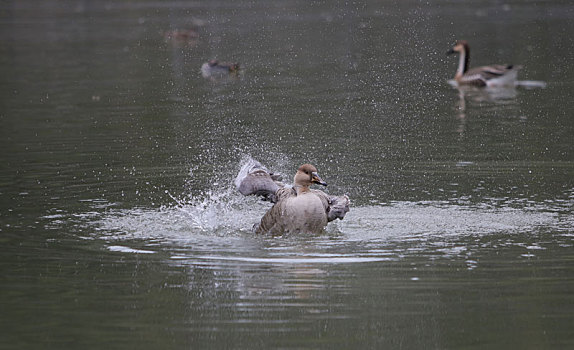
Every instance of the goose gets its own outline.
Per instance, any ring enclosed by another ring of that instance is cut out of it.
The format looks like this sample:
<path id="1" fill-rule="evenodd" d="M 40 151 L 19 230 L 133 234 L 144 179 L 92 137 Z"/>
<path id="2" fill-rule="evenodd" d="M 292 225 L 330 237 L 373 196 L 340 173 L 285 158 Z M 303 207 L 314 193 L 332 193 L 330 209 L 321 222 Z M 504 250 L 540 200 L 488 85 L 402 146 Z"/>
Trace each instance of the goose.
<path id="1" fill-rule="evenodd" d="M 459 40 L 453 48 L 446 53 L 449 54 L 459 53 L 459 64 L 454 79 L 459 85 L 467 85 L 480 87 L 511 86 L 515 86 L 517 77 L 518 70 L 523 66 L 505 65 L 495 65 L 483 66 L 469 69 L 470 51 L 468 42 L 464 40 Z"/>
<path id="2" fill-rule="evenodd" d="M 294 177 L 294 186 L 288 186 L 283 184 L 279 175 L 270 172 L 256 160 L 252 159 L 243 166 L 236 179 L 235 184 L 238 191 L 245 196 L 256 195 L 262 196 L 262 198 L 275 204 L 268 210 L 258 224 L 254 225 L 254 232 L 261 233 L 281 234 L 286 233 L 318 233 L 323 231 L 328 222 L 338 219 L 342 220 L 349 209 L 350 201 L 348 196 L 331 196 L 322 191 L 309 188 L 313 183 L 327 187 L 327 183 L 322 180 L 318 174 L 317 169 L 312 164 L 304 164 L 299 167 Z"/>
<path id="3" fill-rule="evenodd" d="M 201 68 L 202 76 L 206 78 L 217 77 L 222 77 L 232 75 L 230 74 L 236 75 L 238 74 L 240 67 L 238 63 L 221 63 L 217 60 L 210 60 L 202 65 Z"/>

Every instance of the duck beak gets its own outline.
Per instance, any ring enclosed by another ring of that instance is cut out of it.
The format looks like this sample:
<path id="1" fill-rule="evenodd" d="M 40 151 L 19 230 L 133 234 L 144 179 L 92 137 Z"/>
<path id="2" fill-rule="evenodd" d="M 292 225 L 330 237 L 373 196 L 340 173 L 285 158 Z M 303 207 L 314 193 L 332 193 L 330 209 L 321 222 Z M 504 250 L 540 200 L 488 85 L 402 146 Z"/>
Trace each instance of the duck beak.
<path id="1" fill-rule="evenodd" d="M 313 172 L 312 175 L 312 183 L 315 183 L 323 186 L 327 186 L 327 183 L 322 180 L 316 172 Z"/>

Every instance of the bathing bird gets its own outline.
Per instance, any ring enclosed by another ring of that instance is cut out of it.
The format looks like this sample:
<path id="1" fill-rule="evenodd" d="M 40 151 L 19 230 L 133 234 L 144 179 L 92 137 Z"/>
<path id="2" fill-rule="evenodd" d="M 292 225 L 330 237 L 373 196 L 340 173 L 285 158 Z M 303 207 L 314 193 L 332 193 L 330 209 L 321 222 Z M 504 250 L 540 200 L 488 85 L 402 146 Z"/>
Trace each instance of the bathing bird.
<path id="1" fill-rule="evenodd" d="M 265 213 L 259 224 L 254 227 L 256 233 L 267 233 L 277 234 L 297 232 L 306 233 L 317 233 L 323 231 L 328 222 L 338 219 L 342 220 L 349 209 L 350 201 L 348 196 L 332 196 L 320 190 L 309 188 L 314 184 L 327 186 L 326 182 L 321 179 L 314 165 L 308 164 L 301 165 L 295 173 L 293 186 L 288 186 L 282 183 L 279 175 L 270 172 L 256 160 L 251 159 L 242 168 L 236 179 L 235 184 L 239 192 L 244 195 L 258 195 L 275 204 Z"/>
<path id="2" fill-rule="evenodd" d="M 517 77 L 518 70 L 523 66 L 509 65 L 495 65 L 483 66 L 469 69 L 470 51 L 468 42 L 464 40 L 459 40 L 454 47 L 447 52 L 448 55 L 459 53 L 459 64 L 454 79 L 459 85 L 467 85 L 479 87 L 515 86 Z"/>
<path id="3" fill-rule="evenodd" d="M 206 78 L 219 78 L 227 76 L 236 75 L 239 73 L 240 67 L 238 63 L 222 63 L 217 60 L 210 60 L 202 65 L 201 70 L 202 76 Z"/>

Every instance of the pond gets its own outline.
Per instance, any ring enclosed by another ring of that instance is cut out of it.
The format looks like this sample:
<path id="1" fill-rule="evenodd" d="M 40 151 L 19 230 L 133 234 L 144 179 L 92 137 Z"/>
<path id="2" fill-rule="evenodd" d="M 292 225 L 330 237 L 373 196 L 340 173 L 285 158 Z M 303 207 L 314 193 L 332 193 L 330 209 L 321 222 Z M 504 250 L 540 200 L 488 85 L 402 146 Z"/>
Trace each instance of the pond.
<path id="1" fill-rule="evenodd" d="M 0 169 L 0 288 L 2 348 L 292 348 L 565 348 L 574 346 L 574 137 L 573 7 L 569 2 L 375 1 L 99 1 L 6 1 L 0 5 L 0 97 L 0 145 L 3 151 Z M 251 230 L 271 205 L 238 193 L 233 181 L 243 164 L 254 158 L 290 182 L 299 164 L 314 163 L 333 195 L 347 194 L 352 206 L 344 220 L 331 222 L 324 232 L 313 234 L 255 235 Z M 451 85 L 459 59 L 445 55 L 458 38 L 468 40 L 472 51 L 471 65 L 520 64 L 519 87 L 499 89 L 459 89 Z M 202 77 L 201 65 L 213 59 L 240 63 L 239 75 Z"/>

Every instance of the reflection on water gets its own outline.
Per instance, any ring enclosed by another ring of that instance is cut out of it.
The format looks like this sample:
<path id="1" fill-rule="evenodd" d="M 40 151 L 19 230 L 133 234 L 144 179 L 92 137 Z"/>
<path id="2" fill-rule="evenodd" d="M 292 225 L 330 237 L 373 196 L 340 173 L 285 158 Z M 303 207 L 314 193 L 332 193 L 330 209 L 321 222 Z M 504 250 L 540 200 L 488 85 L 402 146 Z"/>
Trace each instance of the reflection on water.
<path id="1" fill-rule="evenodd" d="M 1 348 L 320 348 L 571 348 L 573 297 L 574 195 L 572 71 L 566 54 L 572 51 L 571 4 L 561 1 L 516 4 L 388 2 L 233 1 L 165 2 L 143 1 L 131 2 L 46 1 L 34 3 L 11 1 L 0 3 L 0 93 L 2 104 L 0 115 L 0 262 Z M 298 164 L 313 162 L 329 185 L 328 192 L 348 194 L 353 205 L 344 220 L 330 223 L 323 235 L 253 235 L 252 230 L 270 204 L 238 195 L 232 183 L 247 154 L 290 178 Z M 464 37 L 486 51 L 476 53 L 485 63 L 506 60 L 523 63 L 520 86 L 507 90 L 455 90 L 447 83 L 453 68 L 443 49 L 456 38 Z M 241 79 L 203 79 L 200 66 L 212 59 L 241 63 Z"/>
<path id="2" fill-rule="evenodd" d="M 105 240 L 107 249 L 126 258 L 156 253 L 162 256 L 162 263 L 187 272 L 183 285 L 172 286 L 190 292 L 186 329 L 197 337 L 193 344 L 207 344 L 209 334 L 220 339 L 232 338 L 249 345 L 254 341 L 248 334 L 271 334 L 277 343 L 306 348 L 317 333 L 316 322 L 342 333 L 353 344 L 377 337 L 367 330 L 376 321 L 382 327 L 410 328 L 412 313 L 432 317 L 434 322 L 420 324 L 425 344 L 432 334 L 454 326 L 477 327 L 473 320 L 460 323 L 470 308 L 487 308 L 487 314 L 500 307 L 509 307 L 505 300 L 522 288 L 526 298 L 533 298 L 529 283 L 536 277 L 519 273 L 516 280 L 508 279 L 508 270 L 517 270 L 513 265 L 529 266 L 551 254 L 561 254 L 572 248 L 572 228 L 571 201 L 536 203 L 514 209 L 512 203 L 477 206 L 442 202 L 399 202 L 381 205 L 355 207 L 344 220 L 328 227 L 326 234 L 286 235 L 280 237 L 250 234 L 249 225 L 265 211 L 252 215 L 254 203 L 240 204 L 234 194 L 224 193 L 200 203 L 180 203 L 158 209 L 110 211 L 82 221 L 82 225 L 95 226 L 92 239 Z M 476 291 L 468 290 L 468 282 L 482 290 L 476 297 L 491 300 L 485 305 L 472 303 Z M 457 307 L 444 307 L 445 299 L 458 299 Z M 560 292 L 550 290 L 548 296 L 559 301 Z M 560 264 L 547 268 L 562 274 Z M 436 314 L 453 314 L 440 321 Z M 445 344 L 436 338 L 432 343 L 439 347 Z M 290 338 L 295 332 L 304 338 Z M 522 301 L 510 302 L 517 307 Z"/>
<path id="3" fill-rule="evenodd" d="M 458 117 L 461 119 L 465 117 L 465 113 L 467 109 L 467 100 L 476 105 L 486 104 L 496 104 L 500 105 L 505 104 L 516 104 L 515 100 L 519 93 L 518 88 L 531 89 L 542 88 L 546 88 L 546 83 L 541 81 L 517 81 L 515 86 L 510 87 L 506 86 L 490 87 L 476 87 L 468 85 L 459 86 L 454 80 L 449 80 L 448 83 L 457 89 L 459 98 L 456 108 L 458 112 Z"/>
<path id="4" fill-rule="evenodd" d="M 447 82 L 458 90 L 458 100 L 455 106 L 457 119 L 459 124 L 456 130 L 460 137 L 464 136 L 466 129 L 466 112 L 468 108 L 473 108 L 469 104 L 481 106 L 488 105 L 495 105 L 499 106 L 506 105 L 516 105 L 515 99 L 518 94 L 516 87 L 491 87 L 481 88 L 470 86 L 459 86 L 454 80 L 450 80 Z"/>

